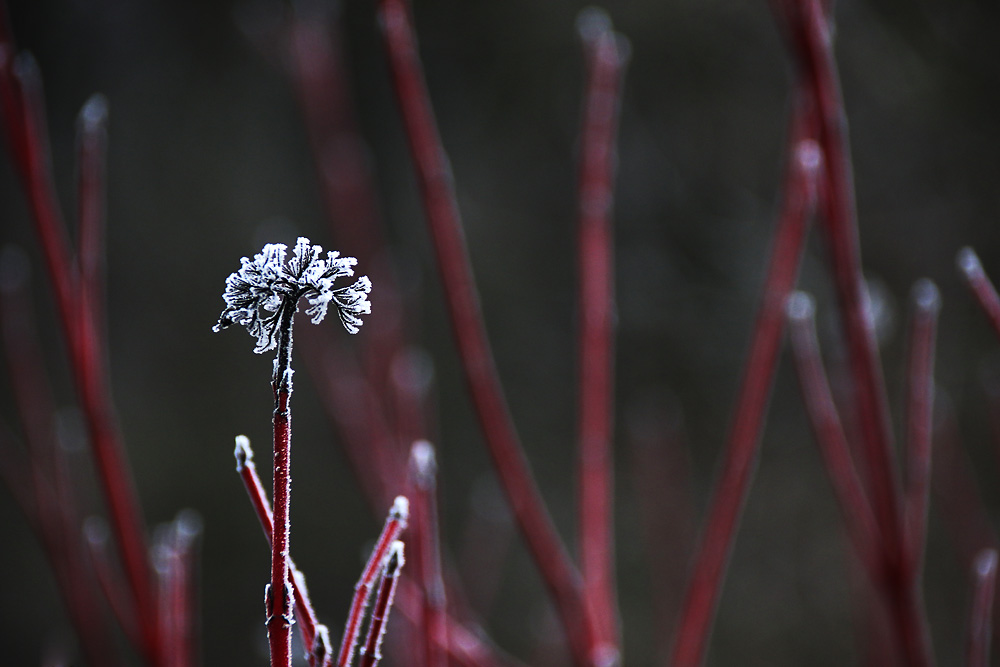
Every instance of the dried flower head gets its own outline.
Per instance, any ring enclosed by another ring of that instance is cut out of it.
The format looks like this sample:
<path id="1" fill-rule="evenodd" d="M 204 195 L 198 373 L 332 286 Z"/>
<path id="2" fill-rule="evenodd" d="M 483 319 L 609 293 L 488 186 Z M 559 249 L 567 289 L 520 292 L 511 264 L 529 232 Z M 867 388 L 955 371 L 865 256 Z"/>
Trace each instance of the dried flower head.
<path id="1" fill-rule="evenodd" d="M 277 347 L 277 330 L 282 308 L 296 308 L 300 298 L 305 297 L 310 305 L 306 312 L 315 324 L 323 320 L 331 302 L 347 332 L 356 334 L 362 324 L 361 315 L 370 313 L 371 307 L 367 297 L 372 285 L 365 275 L 348 287 L 333 288 L 337 278 L 354 276 L 353 266 L 358 262 L 354 257 L 340 257 L 337 251 L 329 251 L 324 259 L 321 245 L 312 245 L 306 237 L 299 237 L 289 260 L 285 259 L 287 247 L 283 244 L 268 244 L 251 260 L 246 257 L 241 258 L 242 267 L 227 278 L 223 296 L 226 306 L 213 330 L 219 331 L 234 324 L 244 325 L 257 342 L 254 352 L 259 354 Z"/>

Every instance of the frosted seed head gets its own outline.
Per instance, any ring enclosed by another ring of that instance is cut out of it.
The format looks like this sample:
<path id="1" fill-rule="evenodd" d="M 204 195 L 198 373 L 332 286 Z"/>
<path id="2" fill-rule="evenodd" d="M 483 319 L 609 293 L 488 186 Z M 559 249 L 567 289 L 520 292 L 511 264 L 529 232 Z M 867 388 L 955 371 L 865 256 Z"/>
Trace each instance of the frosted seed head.
<path id="1" fill-rule="evenodd" d="M 351 257 L 340 257 L 337 251 L 328 252 L 324 259 L 322 246 L 311 244 L 307 238 L 299 237 L 290 257 L 286 262 L 287 247 L 283 244 L 268 244 L 252 259 L 241 257 L 241 268 L 226 279 L 226 288 L 223 296 L 226 306 L 213 330 L 217 332 L 235 324 L 244 326 L 256 340 L 255 353 L 263 353 L 277 347 L 277 332 L 282 307 L 296 308 L 299 298 L 306 297 L 309 306 L 306 312 L 316 324 L 323 320 L 331 303 L 335 306 L 342 323 L 349 333 L 357 333 L 363 322 L 360 316 L 371 312 L 367 298 L 372 286 L 367 277 L 360 278 L 350 286 L 333 288 L 339 278 L 353 276 L 353 267 L 358 261 Z"/>

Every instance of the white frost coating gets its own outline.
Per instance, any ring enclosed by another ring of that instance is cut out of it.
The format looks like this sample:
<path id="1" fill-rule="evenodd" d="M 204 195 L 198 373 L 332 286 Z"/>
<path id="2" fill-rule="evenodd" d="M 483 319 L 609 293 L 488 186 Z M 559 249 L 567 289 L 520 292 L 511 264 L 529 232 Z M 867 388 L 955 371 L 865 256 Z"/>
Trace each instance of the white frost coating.
<path id="1" fill-rule="evenodd" d="M 311 244 L 308 238 L 299 237 L 290 257 L 286 262 L 287 247 L 283 244 L 268 244 L 251 260 L 246 257 L 241 258 L 241 268 L 227 278 L 223 297 L 227 305 L 213 329 L 217 332 L 234 324 L 243 325 L 257 341 L 254 351 L 259 354 L 277 347 L 277 332 L 281 309 L 286 300 L 295 300 L 291 307 L 297 307 L 298 298 L 305 297 L 309 305 L 306 311 L 315 325 L 323 320 L 331 303 L 335 306 L 342 324 L 349 333 L 356 334 L 363 322 L 360 316 L 372 312 L 367 296 L 372 286 L 365 275 L 349 286 L 334 288 L 336 279 L 354 276 L 353 266 L 358 262 L 354 257 L 340 257 L 337 251 L 327 252 L 324 259 L 322 246 Z"/>
<path id="2" fill-rule="evenodd" d="M 972 278 L 982 273 L 982 265 L 975 251 L 970 247 L 964 247 L 959 252 L 957 256 L 957 265 L 960 271 L 968 278 Z"/>
<path id="3" fill-rule="evenodd" d="M 989 575 L 991 571 L 995 570 L 997 566 L 998 556 L 997 550 L 992 549 L 984 549 L 979 553 L 974 562 L 974 570 L 976 575 L 981 578 Z"/>
<path id="4" fill-rule="evenodd" d="M 924 278 L 917 281 L 914 286 L 912 292 L 913 301 L 917 308 L 923 311 L 935 313 L 939 310 L 941 301 L 939 291 L 935 284 L 929 279 Z"/>
<path id="5" fill-rule="evenodd" d="M 390 516 L 401 521 L 407 521 L 409 517 L 409 500 L 404 496 L 397 496 L 394 501 L 393 505 L 390 510 Z"/>
<path id="6" fill-rule="evenodd" d="M 416 471 L 421 475 L 433 475 L 436 471 L 436 460 L 434 447 L 428 440 L 418 440 L 413 443 L 411 450 L 411 461 Z"/>
<path id="7" fill-rule="evenodd" d="M 250 444 L 250 440 L 244 435 L 239 435 L 235 437 L 235 450 L 234 454 L 237 462 L 236 468 L 237 472 L 241 472 L 248 464 L 252 464 L 253 454 Z"/>
<path id="8" fill-rule="evenodd" d="M 789 319 L 795 321 L 801 321 L 811 319 L 815 311 L 815 306 L 813 297 L 807 293 L 802 291 L 793 291 L 786 300 L 786 314 Z"/>

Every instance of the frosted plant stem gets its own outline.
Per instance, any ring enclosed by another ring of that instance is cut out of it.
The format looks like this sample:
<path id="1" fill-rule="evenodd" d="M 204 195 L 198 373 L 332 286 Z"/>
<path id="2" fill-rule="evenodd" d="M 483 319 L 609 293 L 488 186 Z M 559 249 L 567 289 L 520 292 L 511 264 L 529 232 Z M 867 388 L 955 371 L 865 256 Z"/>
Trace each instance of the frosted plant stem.
<path id="1" fill-rule="evenodd" d="M 403 545 L 402 541 L 394 541 L 392 545 L 381 574 L 381 580 L 373 609 L 365 643 L 360 652 L 359 667 L 376 667 L 382 657 L 380 652 L 382 641 L 386 628 L 389 612 L 392 606 L 401 568 L 404 564 Z"/>
<path id="2" fill-rule="evenodd" d="M 309 662 L 311 667 L 325 666 L 333 658 L 326 626 L 318 623 L 316 614 L 306 587 L 304 575 L 297 568 L 293 560 L 289 557 L 290 578 L 295 604 L 295 615 L 304 647 L 309 647 Z M 253 506 L 268 544 L 271 544 L 273 532 L 273 514 L 254 462 L 249 440 L 244 436 L 237 436 L 235 453 L 236 467 Z"/>
<path id="3" fill-rule="evenodd" d="M 451 171 L 437 129 L 425 83 L 406 2 L 402 0 L 380 0 L 378 10 L 393 83 L 413 161 L 463 371 L 493 463 L 515 517 L 563 625 L 574 661 L 579 666 L 592 665 L 593 621 L 586 604 L 580 576 L 557 533 L 531 473 L 502 392 L 482 318 L 452 182 Z"/>
<path id="4" fill-rule="evenodd" d="M 396 539 L 406 527 L 409 519 L 409 503 L 406 497 L 398 496 L 389 512 L 381 533 L 355 587 L 355 591 L 337 658 L 337 667 L 347 667 L 351 664 L 365 610 L 374 584 Z"/>
<path id="5" fill-rule="evenodd" d="M 784 304 L 797 278 L 808 225 L 814 207 L 816 194 L 815 183 L 820 167 L 819 150 L 807 133 L 810 119 L 807 106 L 799 103 L 794 110 L 790 124 L 788 160 L 784 186 L 784 196 L 740 388 L 727 441 L 703 530 L 694 558 L 694 569 L 686 591 L 671 660 L 674 667 L 695 667 L 703 662 L 718 600 L 736 532 L 757 462 L 760 438 L 773 383 L 784 326 Z"/>
<path id="6" fill-rule="evenodd" d="M 291 426 L 290 401 L 292 386 L 290 365 L 292 346 L 292 323 L 299 294 L 287 297 L 281 306 L 277 335 L 277 352 L 272 383 L 275 397 L 273 424 L 273 494 L 274 500 L 271 565 L 271 580 L 266 597 L 267 609 L 267 624 L 272 667 L 291 667 L 291 630 L 294 602 L 289 580 L 290 496 L 290 456 Z"/>
<path id="7" fill-rule="evenodd" d="M 579 374 L 578 413 L 578 472 L 579 552 L 584 589 L 596 621 L 595 652 L 599 651 L 607 662 L 619 655 L 617 595 L 614 572 L 614 496 L 612 447 L 614 400 L 614 283 L 612 209 L 617 148 L 616 134 L 626 48 L 613 31 L 609 17 L 601 10 L 587 9 L 577 19 L 588 68 L 581 142 L 578 239 L 578 361 Z"/>
<path id="8" fill-rule="evenodd" d="M 993 549 L 983 549 L 973 562 L 973 595 L 968 630 L 966 653 L 966 667 L 988 667 L 989 663 L 992 620 L 997 571 L 998 553 Z"/>

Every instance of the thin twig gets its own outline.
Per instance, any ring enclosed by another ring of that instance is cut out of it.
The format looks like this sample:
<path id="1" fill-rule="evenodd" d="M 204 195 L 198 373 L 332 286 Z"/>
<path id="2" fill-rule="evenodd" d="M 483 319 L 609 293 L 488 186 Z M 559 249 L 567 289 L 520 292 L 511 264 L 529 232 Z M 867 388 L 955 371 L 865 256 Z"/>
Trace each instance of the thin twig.
<path id="1" fill-rule="evenodd" d="M 383 637 L 387 627 L 388 616 L 392 606 L 400 572 L 405 562 L 403 544 L 399 540 L 393 542 L 381 573 L 381 581 L 374 606 L 364 647 L 360 650 L 359 667 L 376 667 L 382 657 L 380 651 Z"/>
<path id="2" fill-rule="evenodd" d="M 320 632 L 327 632 L 325 627 L 318 623 L 311 599 L 305 586 L 305 578 L 295 565 L 293 560 L 289 557 L 289 565 L 292 589 L 295 602 L 295 613 L 303 643 L 309 653 L 310 667 L 315 667 L 324 664 L 324 657 L 331 654 L 328 637 L 320 637 Z M 262 528 L 268 544 L 272 543 L 273 525 L 273 516 L 270 504 L 256 469 L 249 440 L 243 435 L 236 437 L 235 455 L 237 472 L 240 476 Z"/>
<path id="3" fill-rule="evenodd" d="M 966 247 L 959 252 L 957 258 L 957 265 L 969 288 L 986 315 L 995 332 L 1000 336 L 1000 299 L 994 286 L 985 272 L 979 258 L 972 248 Z"/>
<path id="4" fill-rule="evenodd" d="M 578 296 L 579 321 L 578 468 L 579 547 L 582 579 L 595 619 L 604 662 L 612 664 L 619 652 L 617 599 L 614 571 L 614 496 L 612 451 L 614 363 L 614 299 L 612 209 L 617 155 L 616 134 L 624 65 L 627 58 L 626 48 L 613 31 L 610 19 L 602 10 L 590 9 L 581 12 L 576 23 L 583 43 L 588 70 L 582 131 L 579 185 Z"/>
<path id="5" fill-rule="evenodd" d="M 737 527 L 757 462 L 760 439 L 775 372 L 784 324 L 784 304 L 797 279 L 809 219 L 815 202 L 815 182 L 820 163 L 818 147 L 806 134 L 808 119 L 804 107 L 797 107 L 791 119 L 789 152 L 783 201 L 742 380 L 722 464 L 699 545 L 695 553 L 694 568 L 686 593 L 672 657 L 674 667 L 693 667 L 703 662 L 710 630 Z"/>
<path id="6" fill-rule="evenodd" d="M 907 562 L 911 577 L 918 583 L 922 577 L 930 487 L 932 426 L 934 395 L 934 346 L 938 313 L 940 308 L 940 297 L 936 286 L 926 278 L 914 285 L 912 297 L 913 309 L 909 333 L 909 354 L 906 372 L 905 447 L 905 521 Z"/>
<path id="7" fill-rule="evenodd" d="M 421 439 L 412 445 L 410 460 L 410 478 L 414 489 L 412 506 L 413 514 L 413 528 L 416 535 L 419 568 L 418 575 L 424 596 L 423 624 L 424 667 L 443 667 L 446 663 L 446 654 L 442 647 L 448 646 L 446 615 L 446 593 L 442 573 L 438 527 L 436 488 L 437 465 L 433 445 Z"/>
<path id="8" fill-rule="evenodd" d="M 389 512 L 383 529 L 355 587 L 355 593 L 353 597 L 337 659 L 337 667 L 348 667 L 351 663 L 365 610 L 375 581 L 383 567 L 394 542 L 406 527 L 409 519 L 409 503 L 406 497 L 398 496 Z"/>
<path id="9" fill-rule="evenodd" d="M 790 330 L 790 340 L 802 394 L 813 430 L 836 498 L 840 507 L 848 535 L 867 574 L 877 584 L 881 552 L 881 539 L 869 500 L 854 465 L 849 448 L 823 367 L 816 335 L 814 315 L 815 309 L 811 296 L 798 291 L 790 297 L 787 308 Z"/>
<path id="10" fill-rule="evenodd" d="M 496 470 L 518 524 L 561 619 L 574 659 L 579 666 L 593 664 L 593 622 L 584 599 L 580 577 L 555 529 L 530 470 L 504 398 L 487 338 L 463 233 L 449 165 L 439 136 L 425 84 L 406 3 L 402 0 L 380 0 L 378 10 L 394 88 L 418 181 L 452 325 L 467 385 Z"/>

